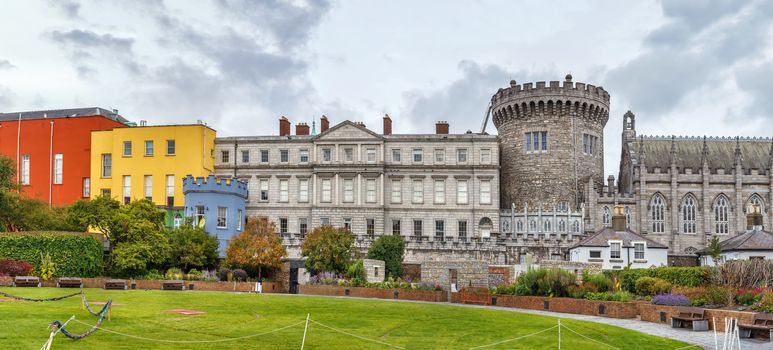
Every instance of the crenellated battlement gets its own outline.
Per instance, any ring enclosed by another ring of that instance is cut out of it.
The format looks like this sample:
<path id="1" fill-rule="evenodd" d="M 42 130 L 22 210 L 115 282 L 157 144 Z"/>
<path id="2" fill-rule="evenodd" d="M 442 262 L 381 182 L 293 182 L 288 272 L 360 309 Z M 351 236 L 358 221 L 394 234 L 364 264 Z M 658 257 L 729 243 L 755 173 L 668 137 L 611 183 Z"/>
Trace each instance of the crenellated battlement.
<path id="1" fill-rule="evenodd" d="M 183 180 L 183 193 L 187 194 L 191 192 L 212 192 L 229 194 L 233 194 L 246 199 L 248 196 L 248 184 L 235 178 L 217 178 L 213 175 L 210 175 L 205 178 L 203 177 L 194 177 L 191 175 L 187 175 Z"/>
<path id="2" fill-rule="evenodd" d="M 686 136 L 678 135 L 640 135 L 639 137 L 645 141 L 672 141 L 670 140 L 679 141 L 690 140 L 697 141 L 701 141 L 705 139 L 707 141 L 731 141 L 735 142 L 737 140 L 742 142 L 747 141 L 761 141 L 770 142 L 772 137 L 745 137 L 723 136 L 696 136 L 684 135 Z"/>

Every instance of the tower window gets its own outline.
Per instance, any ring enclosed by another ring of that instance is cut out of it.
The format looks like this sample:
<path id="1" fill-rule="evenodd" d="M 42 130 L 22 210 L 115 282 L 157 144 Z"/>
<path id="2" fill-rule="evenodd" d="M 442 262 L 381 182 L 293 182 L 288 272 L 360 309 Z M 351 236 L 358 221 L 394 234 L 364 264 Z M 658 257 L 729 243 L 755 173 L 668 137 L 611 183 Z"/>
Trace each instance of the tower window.
<path id="1" fill-rule="evenodd" d="M 596 136 L 588 134 L 583 134 L 583 153 L 586 155 L 593 155 L 597 154 L 597 143 L 598 139 Z"/>
<path id="2" fill-rule="evenodd" d="M 536 131 L 534 132 L 527 132 L 524 139 L 525 143 L 524 144 L 525 151 L 528 153 L 547 152 L 548 148 L 548 136 L 547 131 Z"/>

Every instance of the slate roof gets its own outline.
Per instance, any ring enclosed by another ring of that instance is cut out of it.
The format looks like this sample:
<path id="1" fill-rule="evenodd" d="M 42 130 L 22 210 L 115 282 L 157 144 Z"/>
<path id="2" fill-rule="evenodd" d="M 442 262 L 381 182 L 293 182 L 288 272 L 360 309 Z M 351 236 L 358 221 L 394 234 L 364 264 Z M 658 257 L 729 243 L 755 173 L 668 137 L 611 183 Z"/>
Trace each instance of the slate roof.
<path id="1" fill-rule="evenodd" d="M 632 159 L 638 160 L 640 150 L 643 146 L 645 153 L 644 162 L 647 168 L 659 167 L 664 170 L 671 167 L 671 158 L 672 140 L 674 145 L 677 169 L 688 168 L 698 169 L 702 167 L 704 143 L 704 137 L 675 137 L 665 136 L 661 137 L 645 136 L 637 138 L 633 143 L 630 155 Z M 705 142 L 708 153 L 708 161 L 710 169 L 734 169 L 736 144 L 741 149 L 741 164 L 744 169 L 767 169 L 770 165 L 772 140 L 768 138 L 742 138 L 738 139 L 731 137 L 705 137 Z"/>
<path id="2" fill-rule="evenodd" d="M 773 233 L 755 229 L 756 230 L 751 230 L 739 235 L 720 242 L 721 250 L 723 252 L 736 251 L 773 251 Z M 707 254 L 708 250 L 704 249 L 698 253 Z"/>
<path id="3" fill-rule="evenodd" d="M 654 248 L 667 249 L 667 246 L 654 241 L 627 229 L 624 231 L 616 231 L 610 227 L 607 227 L 589 236 L 569 248 L 571 249 L 581 247 L 608 247 L 609 245 L 608 240 L 615 240 L 622 241 L 622 248 L 633 247 L 632 241 L 642 241 L 646 242 L 647 248 Z"/>
<path id="4" fill-rule="evenodd" d="M 18 112 L 0 113 L 0 121 L 17 121 L 21 113 L 21 120 L 30 120 L 46 118 L 61 118 L 85 116 L 91 116 L 100 115 L 124 124 L 128 124 L 130 122 L 118 114 L 114 113 L 112 110 L 98 107 L 89 107 L 85 108 L 80 108 L 60 109 L 50 110 L 30 111 Z"/>

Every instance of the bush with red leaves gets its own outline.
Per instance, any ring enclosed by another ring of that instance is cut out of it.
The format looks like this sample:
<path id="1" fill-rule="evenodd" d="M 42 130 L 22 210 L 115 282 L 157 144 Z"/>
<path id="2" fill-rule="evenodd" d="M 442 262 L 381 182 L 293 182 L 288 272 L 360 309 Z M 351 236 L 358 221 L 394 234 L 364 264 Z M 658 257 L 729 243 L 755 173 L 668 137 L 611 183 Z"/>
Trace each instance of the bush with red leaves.
<path id="1" fill-rule="evenodd" d="M 26 261 L 21 261 L 7 258 L 0 260 L 0 275 L 21 276 L 26 276 L 31 274 L 34 270 L 34 266 Z"/>

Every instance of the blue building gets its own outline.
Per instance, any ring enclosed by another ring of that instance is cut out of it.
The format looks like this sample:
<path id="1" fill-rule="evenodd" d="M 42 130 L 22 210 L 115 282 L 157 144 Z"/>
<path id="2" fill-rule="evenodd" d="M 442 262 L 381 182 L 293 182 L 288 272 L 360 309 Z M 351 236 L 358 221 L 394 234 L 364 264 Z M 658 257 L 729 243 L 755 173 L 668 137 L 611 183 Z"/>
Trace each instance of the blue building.
<path id="1" fill-rule="evenodd" d="M 210 174 L 206 179 L 201 177 L 195 178 L 189 175 L 183 179 L 183 193 L 185 197 L 185 216 L 191 219 L 193 225 L 203 227 L 208 233 L 216 235 L 219 241 L 219 255 L 224 258 L 228 242 L 231 237 L 243 230 L 246 221 L 245 214 L 245 202 L 248 197 L 247 184 L 234 178 L 230 179 L 218 179 Z"/>

